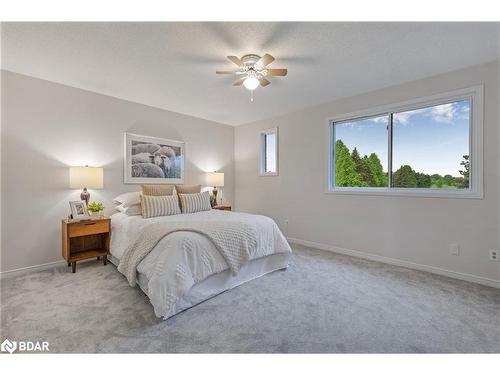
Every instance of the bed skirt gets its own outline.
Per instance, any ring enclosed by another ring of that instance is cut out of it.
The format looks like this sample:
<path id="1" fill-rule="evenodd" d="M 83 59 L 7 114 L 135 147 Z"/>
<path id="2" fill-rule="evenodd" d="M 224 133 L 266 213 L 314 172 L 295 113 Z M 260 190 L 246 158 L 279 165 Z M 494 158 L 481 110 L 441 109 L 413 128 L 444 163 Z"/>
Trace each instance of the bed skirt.
<path id="1" fill-rule="evenodd" d="M 291 257 L 291 253 L 277 253 L 250 261 L 240 269 L 237 275 L 233 275 L 229 269 L 209 277 L 194 286 L 181 298 L 175 304 L 171 314 L 162 318 L 166 319 L 213 297 L 227 290 L 234 288 L 247 282 L 253 280 L 271 272 L 287 268 Z M 136 281 L 143 292 L 148 296 L 148 288 L 149 280 L 144 274 L 139 273 Z M 110 261 L 116 265 L 120 262 L 112 255 Z"/>

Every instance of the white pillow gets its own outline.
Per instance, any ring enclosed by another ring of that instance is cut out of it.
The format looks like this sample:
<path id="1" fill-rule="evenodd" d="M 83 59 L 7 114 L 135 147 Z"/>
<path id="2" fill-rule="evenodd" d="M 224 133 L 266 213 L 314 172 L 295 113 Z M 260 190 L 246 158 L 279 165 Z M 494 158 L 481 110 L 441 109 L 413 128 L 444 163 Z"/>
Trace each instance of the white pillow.
<path id="1" fill-rule="evenodd" d="M 126 207 L 122 206 L 124 205 L 122 204 L 118 206 L 115 209 L 123 213 L 129 215 L 127 216 L 132 216 L 141 215 L 142 211 L 141 206 L 140 204 L 136 204 Z"/>
<path id="2" fill-rule="evenodd" d="M 122 206 L 124 207 L 128 207 L 132 205 L 138 204 L 142 203 L 141 202 L 140 198 L 141 192 L 137 191 L 138 192 L 131 192 L 122 194 L 113 199 L 118 204 L 124 205 Z"/>
<path id="3" fill-rule="evenodd" d="M 115 209 L 123 213 L 127 212 L 126 211 L 126 208 L 122 206 L 124 205 L 121 204 L 117 206 L 116 205 Z"/>
<path id="4" fill-rule="evenodd" d="M 141 196 L 142 216 L 144 218 L 148 218 L 160 216 L 168 216 L 177 214 L 181 213 L 179 208 L 178 201 L 176 197 L 172 195 L 168 196 L 150 196 L 145 195 Z"/>
<path id="5" fill-rule="evenodd" d="M 181 204 L 182 213 L 193 213 L 201 211 L 206 211 L 211 210 L 210 197 L 209 193 L 210 192 L 206 191 L 201 193 L 187 194 L 179 194 L 179 197 Z"/>

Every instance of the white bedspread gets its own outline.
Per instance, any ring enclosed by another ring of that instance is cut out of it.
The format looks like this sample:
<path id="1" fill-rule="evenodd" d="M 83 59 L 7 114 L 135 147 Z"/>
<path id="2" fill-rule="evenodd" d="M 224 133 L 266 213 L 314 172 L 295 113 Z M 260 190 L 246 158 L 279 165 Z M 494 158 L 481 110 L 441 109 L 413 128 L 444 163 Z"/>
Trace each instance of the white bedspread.
<path id="1" fill-rule="evenodd" d="M 228 265 L 222 256 L 211 241 L 201 234 L 193 232 L 175 232 L 164 237 L 137 267 L 137 271 L 145 275 L 149 280 L 148 293 L 155 312 L 158 317 L 171 315 L 170 311 L 177 300 L 196 284 L 210 276 L 228 269 Z M 245 221 L 257 227 L 257 245 L 250 256 L 250 260 L 277 253 L 290 253 L 291 250 L 286 240 L 273 220 L 264 216 L 215 210 L 186 214 L 144 219 L 139 216 L 129 216 L 120 213 L 112 216 L 111 254 L 119 260 L 127 248 L 142 232 L 146 226 L 152 223 L 167 223 L 210 221 Z"/>

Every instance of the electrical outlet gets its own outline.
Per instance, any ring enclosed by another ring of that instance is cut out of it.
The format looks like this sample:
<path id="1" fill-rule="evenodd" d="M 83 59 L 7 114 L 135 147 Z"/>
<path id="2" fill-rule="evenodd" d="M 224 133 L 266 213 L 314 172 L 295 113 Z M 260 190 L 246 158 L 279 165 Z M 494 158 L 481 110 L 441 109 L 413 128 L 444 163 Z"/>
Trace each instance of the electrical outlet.
<path id="1" fill-rule="evenodd" d="M 489 253 L 489 260 L 494 261 L 500 261 L 500 250 L 490 250 Z"/>
<path id="2" fill-rule="evenodd" d="M 284 221 L 286 226 L 288 227 L 289 223 L 289 220 L 288 219 L 284 219 L 286 220 Z"/>
<path id="3" fill-rule="evenodd" d="M 460 249 L 459 244 L 450 244 L 449 246 L 450 254 L 455 256 L 459 256 L 460 254 Z"/>

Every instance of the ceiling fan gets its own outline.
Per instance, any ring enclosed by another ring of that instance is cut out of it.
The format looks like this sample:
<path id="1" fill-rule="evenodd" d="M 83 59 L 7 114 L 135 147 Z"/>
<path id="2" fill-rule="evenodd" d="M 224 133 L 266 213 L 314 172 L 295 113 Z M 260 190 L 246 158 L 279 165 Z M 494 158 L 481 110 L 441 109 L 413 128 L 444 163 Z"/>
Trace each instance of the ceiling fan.
<path id="1" fill-rule="evenodd" d="M 268 68 L 267 66 L 275 60 L 275 58 L 269 54 L 266 54 L 261 57 L 255 54 L 248 54 L 241 57 L 241 59 L 235 56 L 226 56 L 229 60 L 238 66 L 238 69 L 223 71 L 216 71 L 216 74 L 233 74 L 241 77 L 233 83 L 233 86 L 238 86 L 242 85 L 246 88 L 251 91 L 255 90 L 259 85 L 264 87 L 272 83 L 265 77 L 276 76 L 287 76 L 287 69 L 281 68 Z"/>

